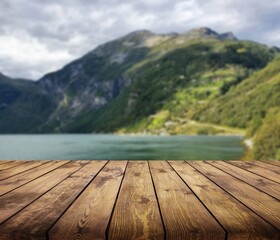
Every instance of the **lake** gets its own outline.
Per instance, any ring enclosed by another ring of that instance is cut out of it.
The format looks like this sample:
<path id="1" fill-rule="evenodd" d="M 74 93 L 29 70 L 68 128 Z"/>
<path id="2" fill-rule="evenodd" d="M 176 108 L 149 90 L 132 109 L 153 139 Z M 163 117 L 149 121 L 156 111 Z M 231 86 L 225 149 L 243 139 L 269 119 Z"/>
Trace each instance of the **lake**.
<path id="1" fill-rule="evenodd" d="M 105 159 L 118 160 L 122 159 L 127 160 L 184 160 L 233 160 L 240 159 L 244 153 L 244 147 L 240 142 L 244 139 L 239 136 L 129 136 L 109 135 L 87 134 L 60 134 L 52 135 L 47 134 L 45 135 L 0 135 L 0 159 L 10 160 L 11 159 L 40 160 L 46 159 L 49 160 L 55 159 L 59 160 L 68 159 L 74 160 L 81 159 L 96 159 L 101 160 Z"/>

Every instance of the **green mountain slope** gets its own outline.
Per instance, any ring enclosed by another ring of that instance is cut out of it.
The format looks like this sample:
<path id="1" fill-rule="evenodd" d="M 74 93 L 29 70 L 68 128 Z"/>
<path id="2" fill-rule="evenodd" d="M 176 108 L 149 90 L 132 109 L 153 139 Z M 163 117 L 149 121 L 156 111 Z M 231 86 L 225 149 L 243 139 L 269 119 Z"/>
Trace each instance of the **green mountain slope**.
<path id="1" fill-rule="evenodd" d="M 0 133 L 51 133 L 56 132 L 73 133 L 109 132 L 155 134 L 244 134 L 253 139 L 254 147 L 247 155 L 258 159 L 279 157 L 279 135 L 273 135 L 273 141 L 265 140 L 267 144 L 261 142 L 273 133 L 269 126 L 278 126 L 278 109 L 280 105 L 279 86 L 279 49 L 248 41 L 237 40 L 232 33 L 219 34 L 208 28 L 201 28 L 180 34 L 157 34 L 144 30 L 134 32 L 98 47 L 84 56 L 70 63 L 58 71 L 47 74 L 36 82 L 16 80 L 0 75 Z"/>
<path id="2" fill-rule="evenodd" d="M 213 123 L 227 125 L 235 127 L 247 128 L 250 127 L 251 131 L 250 135 L 254 134 L 254 124 L 258 125 L 258 121 L 262 120 L 265 116 L 268 110 L 273 107 L 280 106 L 280 84 L 279 80 L 280 66 L 280 57 L 271 63 L 265 68 L 260 71 L 254 73 L 246 80 L 232 87 L 227 93 L 220 96 L 206 105 L 199 111 L 196 113 L 195 120 L 204 121 L 204 118 Z"/>
<path id="3" fill-rule="evenodd" d="M 252 159 L 273 159 L 280 160 L 280 109 L 279 107 L 277 108 L 273 108 L 269 110 L 261 125 L 261 126 L 256 132 L 256 133 L 253 138 L 253 148 L 249 151 L 247 155 L 248 155 L 247 158 Z"/>
<path id="4" fill-rule="evenodd" d="M 125 132 L 139 132 L 148 131 L 152 133 L 159 133 L 163 130 L 169 133 L 189 133 L 187 129 L 174 129 L 174 126 L 182 126 L 181 122 L 190 119 L 198 107 L 207 104 L 211 99 L 219 97 L 226 85 L 233 85 L 238 82 L 240 82 L 253 72 L 263 67 L 272 59 L 275 54 L 274 50 L 255 43 L 238 41 L 216 39 L 216 38 L 203 39 L 196 39 L 195 44 L 192 39 L 180 48 L 171 51 L 157 59 L 148 61 L 144 64 L 133 68 L 126 72 L 124 75 L 132 80 L 132 84 L 127 88 L 110 104 L 98 111 L 85 113 L 80 116 L 67 126 L 66 131 L 77 132 L 83 132 L 89 130 L 96 132 L 104 132 L 117 131 L 120 129 Z M 169 130 L 164 127 L 168 122 L 171 126 Z M 170 41 L 176 41 L 176 39 L 171 40 L 167 43 L 171 45 Z"/>
<path id="5" fill-rule="evenodd" d="M 279 111 L 280 103 L 280 58 L 278 57 L 265 68 L 253 74 L 241 83 L 231 88 L 229 92 L 213 100 L 196 112 L 195 117 L 196 121 L 204 121 L 236 127 L 247 128 L 247 136 L 253 139 L 253 147 L 252 154 L 248 155 L 254 159 L 279 158 L 280 140 L 280 131 L 279 127 L 280 119 Z"/>

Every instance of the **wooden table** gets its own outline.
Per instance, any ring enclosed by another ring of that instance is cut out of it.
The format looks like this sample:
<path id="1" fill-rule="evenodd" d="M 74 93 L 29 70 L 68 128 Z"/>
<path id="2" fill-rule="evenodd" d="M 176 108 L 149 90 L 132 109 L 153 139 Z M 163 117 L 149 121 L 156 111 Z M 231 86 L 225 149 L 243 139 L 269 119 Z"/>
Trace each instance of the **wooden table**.
<path id="1" fill-rule="evenodd" d="M 237 161 L 104 161 L 0 161 L 0 239 L 50 239 L 151 239 L 280 239 L 280 162 L 275 161 L 251 162 Z"/>

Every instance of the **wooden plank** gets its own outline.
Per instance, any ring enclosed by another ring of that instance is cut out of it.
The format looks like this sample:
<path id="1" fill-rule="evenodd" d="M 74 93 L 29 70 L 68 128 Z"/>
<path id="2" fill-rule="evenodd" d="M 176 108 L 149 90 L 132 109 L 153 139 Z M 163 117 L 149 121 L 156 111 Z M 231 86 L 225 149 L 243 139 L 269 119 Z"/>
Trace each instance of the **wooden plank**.
<path id="1" fill-rule="evenodd" d="M 222 161 L 208 161 L 206 162 L 210 164 L 233 176 L 237 178 L 266 193 L 280 200 L 280 184 L 250 172 L 236 166 L 227 163 Z"/>
<path id="2" fill-rule="evenodd" d="M 49 240 L 54 239 L 62 240 L 63 239 L 106 239 L 106 230 L 109 222 L 119 189 L 125 170 L 128 161 L 115 161 L 113 162 L 109 162 L 104 168 L 77 199 L 59 220 L 49 232 L 48 235 Z"/>
<path id="3" fill-rule="evenodd" d="M 22 172 L 24 172 L 35 167 L 39 166 L 48 162 L 49 161 L 30 161 L 25 164 L 22 164 L 20 165 L 9 169 L 3 170 L 0 172 L 0 181 L 13 176 L 18 174 Z"/>
<path id="4" fill-rule="evenodd" d="M 269 179 L 274 181 L 280 183 L 280 172 L 277 170 L 272 170 L 265 168 L 261 165 L 259 163 L 246 161 L 227 161 L 230 163 L 246 170 L 252 172 Z"/>
<path id="5" fill-rule="evenodd" d="M 8 163 L 14 161 L 12 160 L 0 160 L 0 165 Z"/>
<path id="6" fill-rule="evenodd" d="M 3 170 L 12 168 L 20 165 L 23 164 L 27 163 L 29 161 L 16 160 L 18 161 L 13 161 L 5 163 L 0 165 L 0 169 L 1 171 Z"/>
<path id="7" fill-rule="evenodd" d="M 225 239 L 225 233 L 222 228 L 202 204 L 166 161 L 150 161 L 149 163 L 151 172 L 155 187 L 166 232 L 166 239 Z"/>
<path id="8" fill-rule="evenodd" d="M 121 240 L 124 239 L 164 239 L 164 231 L 158 206 L 149 169 L 148 162 L 146 161 L 130 161 L 128 165 L 124 179 L 119 194 L 109 230 L 109 239 Z"/>
<path id="9" fill-rule="evenodd" d="M 22 209 L 42 195 L 79 169 L 89 162 L 87 161 L 72 161 L 53 171 L 43 176 L 38 178 L 31 182 L 18 188 L 13 191 L 6 194 L 0 197 L 0 223 L 1 223 Z"/>
<path id="10" fill-rule="evenodd" d="M 14 176 L 4 180 L 0 181 L 0 196 L 1 196 L 25 184 L 49 172 L 65 164 L 70 161 L 62 161 L 58 160 L 60 161 L 51 161 L 43 165 L 41 165 L 35 168 L 33 168 L 27 171 Z"/>
<path id="11" fill-rule="evenodd" d="M 11 240 L 16 239 L 24 239 L 35 240 L 46 239 L 46 234 L 48 230 L 53 224 L 77 197 L 84 189 L 87 185 L 96 175 L 108 161 L 92 161 L 86 165 L 56 186 L 42 196 L 10 219 L 0 226 L 0 239 L 7 238 Z"/>
<path id="12" fill-rule="evenodd" d="M 276 171 L 279 175 L 280 167 L 273 165 L 267 163 L 263 161 L 249 161 L 249 163 L 251 163 L 255 165 L 256 166 L 263 168 L 268 169 L 272 171 Z"/>
<path id="13" fill-rule="evenodd" d="M 170 161 L 171 165 L 193 191 L 227 231 L 227 239 L 231 239 L 235 240 L 242 239 L 277 239 L 280 234 L 278 230 L 273 227 L 249 209 L 226 192 L 200 173 L 195 169 L 185 162 L 181 161 Z"/>
<path id="14" fill-rule="evenodd" d="M 270 161 L 267 160 L 265 161 L 263 161 L 263 162 L 273 165 L 280 167 L 280 161 L 278 160 L 268 160 Z"/>
<path id="15" fill-rule="evenodd" d="M 255 212 L 267 221 L 280 230 L 280 201 L 266 194 L 236 178 L 232 176 L 209 164 L 199 161 L 194 162 L 187 162 L 192 166 L 198 170 L 222 188 L 244 204 Z"/>

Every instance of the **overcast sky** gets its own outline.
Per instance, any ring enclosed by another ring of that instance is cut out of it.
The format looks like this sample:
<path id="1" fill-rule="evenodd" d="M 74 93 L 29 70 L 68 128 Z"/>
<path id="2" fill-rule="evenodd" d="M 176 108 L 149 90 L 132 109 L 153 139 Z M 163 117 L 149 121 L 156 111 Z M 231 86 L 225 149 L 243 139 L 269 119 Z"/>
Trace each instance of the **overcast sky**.
<path id="1" fill-rule="evenodd" d="M 174 32 L 184 32 L 196 27 L 209 27 L 218 32 L 232 31 L 239 39 L 248 39 L 271 45 L 280 46 L 280 0 L 265 1 L 261 0 L 0 0 L 0 71 L 10 76 L 37 79 L 46 73 L 60 68 L 67 63 L 94 49 L 97 45 L 116 38 L 135 30 L 146 29 L 159 33 Z"/>

